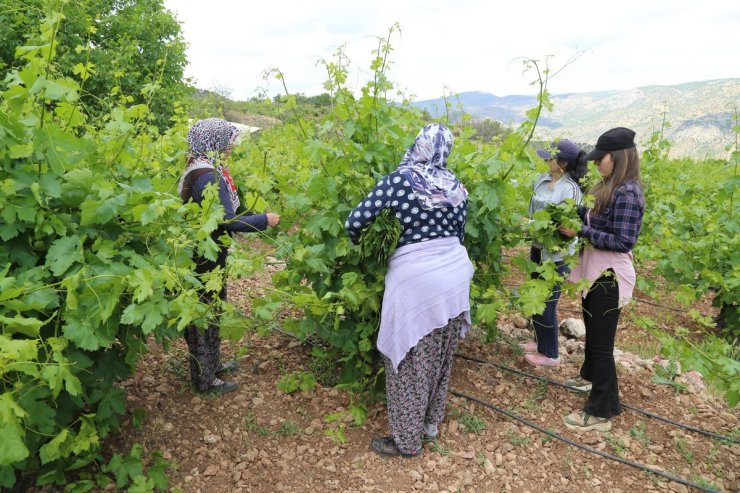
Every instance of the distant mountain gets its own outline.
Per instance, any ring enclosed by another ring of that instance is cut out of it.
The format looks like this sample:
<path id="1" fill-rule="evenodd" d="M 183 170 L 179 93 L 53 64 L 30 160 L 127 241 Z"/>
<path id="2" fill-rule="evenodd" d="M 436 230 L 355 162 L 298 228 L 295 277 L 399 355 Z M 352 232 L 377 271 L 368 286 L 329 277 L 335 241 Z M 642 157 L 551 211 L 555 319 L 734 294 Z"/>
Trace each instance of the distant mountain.
<path id="1" fill-rule="evenodd" d="M 740 109 L 740 78 L 687 83 L 669 86 L 646 86 L 623 91 L 608 91 L 552 95 L 553 111 L 542 115 L 538 123 L 538 138 L 546 140 L 555 137 L 565 137 L 579 142 L 594 143 L 599 135 L 610 128 L 617 126 L 630 127 L 638 133 L 638 142 L 645 144 L 652 132 L 660 128 L 663 112 L 666 111 L 666 120 L 671 126 L 665 132 L 671 144 L 671 157 L 714 158 L 726 158 L 731 154 L 727 147 L 734 144 L 735 136 L 732 131 L 734 110 Z M 450 99 L 452 119 L 459 119 L 461 110 L 475 118 L 489 118 L 514 126 L 524 120 L 526 112 L 536 105 L 536 97 L 523 95 L 497 96 L 489 93 L 476 91 L 461 93 Z M 435 118 L 445 114 L 444 98 L 414 102 L 415 106 L 425 109 Z"/>

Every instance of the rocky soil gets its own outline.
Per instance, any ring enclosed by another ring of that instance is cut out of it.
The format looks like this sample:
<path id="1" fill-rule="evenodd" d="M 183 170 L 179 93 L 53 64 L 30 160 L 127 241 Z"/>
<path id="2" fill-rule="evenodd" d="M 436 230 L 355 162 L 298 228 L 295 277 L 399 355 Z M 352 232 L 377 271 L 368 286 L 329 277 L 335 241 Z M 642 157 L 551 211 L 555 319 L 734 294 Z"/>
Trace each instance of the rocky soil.
<path id="1" fill-rule="evenodd" d="M 287 394 L 276 389 L 282 375 L 311 368 L 310 347 L 275 331 L 263 337 L 251 332 L 237 342 L 223 342 L 223 357 L 240 360 L 241 370 L 231 378 L 240 384 L 239 391 L 216 398 L 193 394 L 188 385 L 185 344 L 180 340 L 166 351 L 155 345 L 141 363 L 137 377 L 126 382 L 129 411 L 145 410 L 144 423 L 137 428 L 130 417 L 112 448 L 126 452 L 134 442 L 143 444 L 147 451 L 159 450 L 174 464 L 170 472 L 172 491 L 195 492 L 485 492 L 586 491 L 616 493 L 638 491 L 688 492 L 690 488 L 575 448 L 484 407 L 453 395 L 448 400 L 447 416 L 437 443 L 425 445 L 423 457 L 412 459 L 379 457 L 369 447 L 370 438 L 387 434 L 386 410 L 381 402 L 370 406 L 368 420 L 356 427 L 348 416 L 331 422 L 326 417 L 349 410 L 353 396 L 319 384 L 310 391 Z M 450 388 L 483 399 L 573 440 L 720 491 L 740 491 L 740 445 L 717 441 L 626 410 L 615 419 L 612 432 L 579 434 L 564 427 L 562 416 L 583 405 L 583 396 L 496 368 L 456 359 Z M 633 405 L 680 422 L 726 435 L 738 436 L 738 410 L 729 410 L 722 400 L 704 390 L 701 375 L 687 373 L 676 380 L 686 388 L 677 394 L 673 387 L 652 383 L 656 365 L 668 363 L 648 354 L 617 350 L 617 357 L 622 399 Z M 515 343 L 530 337 L 526 321 L 516 314 L 502 318 L 500 328 L 505 337 L 490 345 L 474 327 L 457 352 L 561 381 L 576 374 L 582 358 L 583 340 L 563 336 L 561 342 L 563 365 L 556 369 L 537 369 L 525 363 Z M 261 293 L 269 283 L 268 271 L 256 279 L 236 281 L 230 286 L 231 300 L 244 311 L 249 311 L 249 299 Z M 650 350 L 653 343 L 631 324 L 628 312 L 619 331 L 617 346 Z M 560 305 L 561 318 L 577 317 L 578 301 L 565 297 Z M 647 304 L 628 308 L 636 314 L 659 309 Z"/>
<path id="2" fill-rule="evenodd" d="M 681 493 L 691 488 L 572 447 L 472 401 L 450 395 L 439 442 L 425 445 L 422 457 L 412 459 L 379 457 L 369 448 L 370 439 L 388 434 L 386 410 L 382 403 L 371 404 L 366 422 L 356 427 L 348 413 L 353 396 L 322 384 L 308 391 L 286 394 L 276 388 L 281 376 L 297 371 L 311 371 L 324 381 L 333 369 L 317 367 L 310 357 L 311 347 L 275 330 L 262 337 L 252 330 L 239 340 L 222 342 L 222 358 L 239 360 L 241 369 L 229 378 L 241 384 L 238 391 L 216 398 L 196 394 L 189 388 L 185 341 L 177 341 L 166 351 L 153 341 L 134 378 L 125 382 L 129 414 L 122 424 L 123 433 L 108 444 L 108 452 L 127 453 L 135 442 L 143 445 L 148 453 L 158 449 L 174 466 L 169 470 L 171 490 L 196 493 L 225 492 L 485 492 L 591 491 L 595 492 L 670 491 Z M 719 441 L 669 425 L 627 409 L 614 420 L 611 433 L 580 433 L 566 429 L 561 417 L 583 405 L 584 396 L 497 368 L 456 358 L 450 388 L 491 403 L 572 440 L 719 491 L 740 491 L 740 445 Z M 623 314 L 617 336 L 616 355 L 622 401 L 679 422 L 727 436 L 740 437 L 739 410 L 729 410 L 722 399 L 707 390 L 699 373 L 678 374 L 675 387 L 652 382 L 657 366 L 670 364 L 654 355 L 659 346 L 632 322 L 640 315 L 659 317 L 664 326 L 682 326 L 699 331 L 677 307 L 662 308 L 650 303 L 632 303 Z M 525 319 L 515 313 L 501 318 L 498 326 L 503 336 L 493 343 L 483 343 L 483 335 L 475 326 L 461 344 L 457 352 L 560 381 L 576 375 L 583 358 L 583 334 L 579 332 L 580 300 L 564 295 L 558 308 L 560 319 L 575 318 L 561 327 L 561 368 L 537 369 L 525 362 L 516 343 L 532 338 Z M 250 300 L 268 291 L 273 266 L 253 278 L 230 282 L 229 300 L 244 313 L 250 311 Z M 703 313 L 711 313 L 711 303 L 695 307 Z M 135 427 L 135 417 L 143 411 L 145 418 Z"/>

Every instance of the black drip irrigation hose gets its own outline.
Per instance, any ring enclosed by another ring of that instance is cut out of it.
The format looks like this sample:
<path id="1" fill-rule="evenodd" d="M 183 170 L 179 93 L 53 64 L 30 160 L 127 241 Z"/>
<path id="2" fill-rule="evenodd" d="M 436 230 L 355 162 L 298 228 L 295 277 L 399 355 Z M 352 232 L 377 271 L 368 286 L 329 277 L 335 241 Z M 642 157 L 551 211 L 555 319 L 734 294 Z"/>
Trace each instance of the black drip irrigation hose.
<path id="1" fill-rule="evenodd" d="M 727 436 L 721 435 L 689 425 L 671 420 L 647 410 L 642 409 L 624 402 L 620 405 L 625 408 L 659 421 L 690 431 L 707 436 L 716 440 L 736 444 L 740 443 L 740 440 Z M 453 355 L 458 358 L 493 367 L 529 378 L 538 380 L 570 390 L 580 393 L 588 392 L 566 385 L 561 382 L 537 375 L 532 374 L 500 364 L 457 353 Z M 311 341 L 305 340 L 293 334 L 274 327 L 273 330 L 307 344 L 314 345 Z"/>
<path id="2" fill-rule="evenodd" d="M 629 460 L 593 448 L 579 443 L 544 428 L 528 420 L 488 402 L 464 394 L 453 389 L 449 389 L 449 393 L 458 397 L 471 401 L 505 415 L 510 418 L 558 440 L 580 449 L 650 473 L 701 491 L 712 493 L 722 493 L 718 490 L 712 489 Z M 464 355 L 455 353 L 455 357 L 491 366 L 527 377 L 544 381 L 571 390 L 581 391 L 559 382 L 494 363 Z M 736 439 L 715 434 L 710 432 L 672 421 L 644 410 L 623 403 L 622 406 L 662 421 L 721 440 L 738 443 Z M 315 345 L 311 342 L 273 326 L 273 330 L 312 346 Z"/>
<path id="3" fill-rule="evenodd" d="M 685 424 L 674 421 L 646 410 L 641 409 L 623 402 L 621 406 L 654 419 L 697 433 L 707 436 L 720 441 L 724 441 L 730 443 L 740 443 L 740 440 L 730 437 L 721 435 Z M 457 353 L 455 353 L 455 357 L 481 364 L 495 367 L 505 371 L 521 375 L 525 377 L 542 381 L 574 391 L 582 393 L 588 392 L 563 384 L 565 383 L 560 382 L 512 368 L 496 363 Z"/>
<path id="4" fill-rule="evenodd" d="M 727 436 L 720 435 L 706 430 L 682 423 L 674 421 L 668 418 L 656 414 L 650 411 L 642 409 L 624 402 L 620 405 L 625 408 L 659 421 L 690 431 L 707 436 L 716 440 L 736 444 L 740 443 L 740 440 Z M 561 382 L 537 375 L 532 374 L 500 364 L 480 359 L 455 352 L 454 356 L 469 361 L 498 368 L 505 371 L 520 375 L 525 377 L 542 381 L 573 391 L 580 393 L 588 392 L 566 385 Z M 275 327 L 271 329 L 284 335 L 313 346 L 314 344 L 310 341 L 302 339 L 294 334 L 288 332 Z"/>
<path id="5" fill-rule="evenodd" d="M 270 328 L 270 330 L 275 331 L 288 337 L 309 345 L 314 347 L 314 344 L 306 339 L 303 339 L 298 336 L 294 334 L 281 329 L 278 327 L 274 326 Z"/>
<path id="6" fill-rule="evenodd" d="M 695 489 L 712 493 L 718 493 L 719 490 L 712 489 L 649 467 L 602 451 L 579 443 L 544 428 L 528 420 L 488 402 L 476 398 L 451 389 L 450 388 L 449 393 L 458 397 L 471 401 L 505 415 L 510 418 L 551 437 L 580 449 L 623 464 L 654 474 Z"/>

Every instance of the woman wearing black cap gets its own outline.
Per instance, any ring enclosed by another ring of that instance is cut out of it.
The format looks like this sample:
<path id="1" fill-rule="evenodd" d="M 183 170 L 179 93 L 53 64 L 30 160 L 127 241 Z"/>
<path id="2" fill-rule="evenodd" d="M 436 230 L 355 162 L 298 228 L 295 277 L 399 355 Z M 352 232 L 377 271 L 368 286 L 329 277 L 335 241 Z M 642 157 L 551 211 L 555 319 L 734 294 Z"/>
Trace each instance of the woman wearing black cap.
<path id="1" fill-rule="evenodd" d="M 570 198 L 580 204 L 582 193 L 580 179 L 587 174 L 587 166 L 586 153 L 570 140 L 563 139 L 551 143 L 547 150 L 537 150 L 537 154 L 547 162 L 550 171 L 540 176 L 533 188 L 533 193 L 529 206 L 530 218 L 536 212 L 545 208 L 549 204 L 558 204 Z M 557 305 L 560 295 L 560 283 L 556 283 L 547 300 L 544 312 L 533 316 L 532 320 L 537 340 L 520 345 L 524 351 L 526 361 L 536 366 L 555 367 L 561 366 L 558 350 L 558 334 Z M 564 276 L 569 270 L 563 259 L 566 252 L 550 252 L 535 240 L 532 245 L 530 253 L 530 260 L 539 265 L 549 259 L 555 263 L 559 275 Z M 575 251 L 575 240 L 569 246 L 567 253 L 573 255 Z M 538 278 L 538 273 L 534 272 L 531 277 Z"/>
<path id="2" fill-rule="evenodd" d="M 572 429 L 608 431 L 612 428 L 610 418 L 621 413 L 616 369 L 613 353 L 616 330 L 621 309 L 632 296 L 636 278 L 631 251 L 640 233 L 645 204 L 640 176 L 640 159 L 634 143 L 635 131 L 618 126 L 599 136 L 595 149 L 587 155 L 587 160 L 595 161 L 602 179 L 591 191 L 595 198 L 594 209 L 579 208 L 579 214 L 584 224 L 578 234 L 588 242 L 581 254 L 580 264 L 571 272 L 570 281 L 589 279 L 590 287 L 582 293 L 583 316 L 586 328 L 585 360 L 580 370 L 580 378 L 566 382 L 580 390 L 591 390 L 583 410 L 564 416 L 565 425 Z M 574 231 L 561 227 L 560 232 L 569 237 L 576 235 Z"/>

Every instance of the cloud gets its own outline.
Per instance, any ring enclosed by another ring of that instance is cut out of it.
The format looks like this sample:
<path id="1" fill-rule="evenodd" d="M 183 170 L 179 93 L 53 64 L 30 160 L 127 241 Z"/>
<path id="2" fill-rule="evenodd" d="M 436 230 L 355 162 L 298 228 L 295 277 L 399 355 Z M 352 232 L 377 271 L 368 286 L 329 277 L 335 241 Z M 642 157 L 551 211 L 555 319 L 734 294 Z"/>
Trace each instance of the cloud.
<path id="1" fill-rule="evenodd" d="M 585 52 L 550 82 L 551 93 L 622 89 L 652 84 L 666 84 L 739 76 L 740 55 L 731 39 L 740 28 L 740 4 L 712 0 L 696 3 L 685 0 L 626 0 L 610 6 L 608 16 L 603 15 L 604 7 L 585 0 L 557 4 L 550 1 L 521 1 L 496 4 L 487 0 L 386 0 L 364 1 L 316 0 L 312 2 L 280 0 L 259 3 L 219 0 L 204 3 L 185 0 L 165 0 L 166 7 L 177 12 L 189 45 L 188 55 L 191 64 L 187 73 L 197 79 L 199 87 L 229 86 L 234 97 L 247 98 L 255 95 L 258 88 L 267 88 L 272 95 L 282 90 L 275 80 L 262 80 L 263 71 L 277 66 L 284 74 L 290 91 L 311 94 L 321 93 L 326 72 L 315 63 L 322 58 L 329 59 L 341 44 L 352 62 L 351 84 L 358 89 L 370 75 L 371 51 L 377 47 L 377 36 L 386 36 L 389 27 L 398 21 L 402 31 L 391 40 L 392 47 L 390 76 L 400 87 L 422 99 L 439 97 L 446 88 L 454 92 L 480 90 L 499 94 L 532 94 L 533 73 L 523 73 L 521 58 L 547 59 L 551 69 L 557 69 L 580 50 Z"/>

